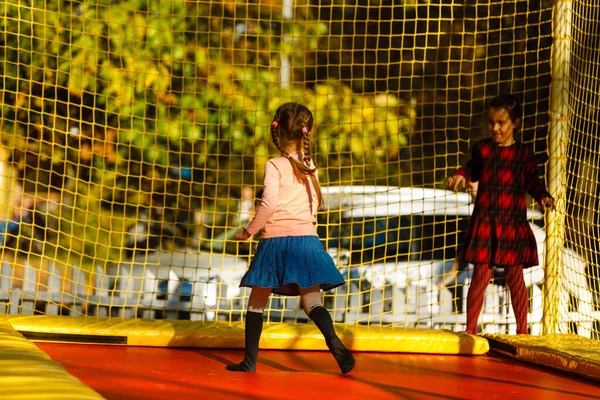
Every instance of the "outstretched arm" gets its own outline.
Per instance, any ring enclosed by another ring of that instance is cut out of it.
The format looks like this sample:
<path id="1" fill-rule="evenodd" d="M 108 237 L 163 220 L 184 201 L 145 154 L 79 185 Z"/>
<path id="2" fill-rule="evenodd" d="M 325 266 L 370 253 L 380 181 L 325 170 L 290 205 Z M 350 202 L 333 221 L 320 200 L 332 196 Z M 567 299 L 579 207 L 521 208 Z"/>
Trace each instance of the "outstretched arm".
<path id="1" fill-rule="evenodd" d="M 458 173 L 459 169 L 453 176 L 448 179 L 448 186 L 450 190 L 455 191 L 459 189 L 459 188 L 463 188 L 463 190 L 466 186 L 467 179 L 463 175 Z"/>
<path id="2" fill-rule="evenodd" d="M 468 182 L 477 182 L 479 179 L 479 173 L 481 166 L 481 162 L 479 154 L 479 148 L 478 144 L 475 144 L 471 152 L 471 158 L 466 164 L 465 168 L 459 168 L 448 180 L 448 185 L 449 189 L 454 191 L 460 188 L 465 188 Z"/>

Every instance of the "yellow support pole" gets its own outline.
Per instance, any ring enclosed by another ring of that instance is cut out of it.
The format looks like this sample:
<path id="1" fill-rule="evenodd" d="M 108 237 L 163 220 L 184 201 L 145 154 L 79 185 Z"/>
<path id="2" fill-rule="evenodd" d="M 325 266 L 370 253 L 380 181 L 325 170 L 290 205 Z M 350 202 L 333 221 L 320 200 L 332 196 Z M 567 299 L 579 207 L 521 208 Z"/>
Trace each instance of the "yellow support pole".
<path id="1" fill-rule="evenodd" d="M 14 202 L 12 201 L 15 179 L 14 172 L 9 160 L 9 150 L 0 144 L 0 219 L 5 219 L 9 217 L 12 210 L 12 205 Z"/>
<path id="2" fill-rule="evenodd" d="M 565 295 L 564 287 L 561 283 L 561 272 L 563 268 L 564 240 L 564 232 L 566 164 L 566 147 L 569 136 L 569 87 L 571 36 L 572 6 L 572 0 L 554 0 L 553 9 L 552 81 L 550 99 L 550 128 L 548 141 L 549 151 L 548 188 L 557 201 L 557 210 L 548 212 L 546 224 L 547 228 L 544 291 L 545 298 L 543 305 L 543 334 L 552 334 L 564 331 L 566 321 L 561 321 L 561 311 L 560 307 L 561 297 Z"/>

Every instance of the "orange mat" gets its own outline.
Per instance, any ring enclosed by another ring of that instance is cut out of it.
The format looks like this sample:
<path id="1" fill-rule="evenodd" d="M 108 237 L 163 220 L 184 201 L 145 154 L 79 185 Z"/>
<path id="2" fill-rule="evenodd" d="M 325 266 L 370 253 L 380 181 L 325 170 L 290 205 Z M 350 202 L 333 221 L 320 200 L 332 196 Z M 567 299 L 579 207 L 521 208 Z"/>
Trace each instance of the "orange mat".
<path id="1" fill-rule="evenodd" d="M 265 350 L 259 354 L 258 373 L 232 373 L 223 368 L 227 363 L 241 360 L 243 353 L 239 350 L 168 348 L 47 343 L 36 343 L 39 347 L 57 361 L 64 365 L 68 371 L 109 400 L 246 399 L 284 399 L 288 400 L 347 399 L 375 400 L 396 399 L 477 399 L 486 398 L 511 399 L 600 399 L 600 387 L 593 382 L 537 367 L 499 356 L 477 356 L 425 355 L 390 353 L 356 353 L 357 367 L 349 376 L 341 376 L 331 355 L 326 352 L 281 351 Z"/>

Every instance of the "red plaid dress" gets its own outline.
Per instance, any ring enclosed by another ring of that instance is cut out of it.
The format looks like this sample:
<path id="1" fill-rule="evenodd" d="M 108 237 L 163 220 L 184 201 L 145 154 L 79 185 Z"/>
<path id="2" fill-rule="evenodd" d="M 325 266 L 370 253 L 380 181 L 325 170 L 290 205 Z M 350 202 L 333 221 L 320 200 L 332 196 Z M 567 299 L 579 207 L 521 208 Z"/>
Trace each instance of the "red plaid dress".
<path id="1" fill-rule="evenodd" d="M 546 190 L 543 182 L 539 179 L 537 166 L 533 157 L 533 149 L 529 146 L 518 142 L 510 146 L 501 147 L 495 144 L 492 139 L 486 139 L 476 143 L 473 148 L 471 158 L 464 169 L 460 169 L 454 174 L 463 175 L 468 181 L 479 182 L 474 210 L 470 222 L 461 256 L 462 260 L 474 264 L 487 264 L 502 267 L 517 265 L 529 267 L 539 264 L 536 240 L 526 217 L 527 206 L 526 193 L 530 194 L 538 203 L 545 197 L 550 195 Z"/>

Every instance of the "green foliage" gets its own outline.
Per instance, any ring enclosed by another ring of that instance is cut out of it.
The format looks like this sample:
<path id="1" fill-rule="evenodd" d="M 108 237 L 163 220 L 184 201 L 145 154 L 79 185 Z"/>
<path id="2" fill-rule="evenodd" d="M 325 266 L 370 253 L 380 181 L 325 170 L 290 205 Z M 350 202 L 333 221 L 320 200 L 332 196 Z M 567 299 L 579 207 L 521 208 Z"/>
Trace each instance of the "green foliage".
<path id="1" fill-rule="evenodd" d="M 74 1 L 50 0 L 28 4 L 15 0 L 8 0 L 0 8 L 2 12 L 0 44 L 2 111 L 5 145 L 12 147 L 25 190 L 38 192 L 62 191 L 71 211 L 61 208 L 62 228 L 53 234 L 56 249 L 83 255 L 83 263 L 119 261 L 126 227 L 135 219 L 139 210 L 152 206 L 171 210 L 187 207 L 215 213 L 237 195 L 236 188 L 261 181 L 263 164 L 272 153 L 268 143 L 268 129 L 274 110 L 282 101 L 303 101 L 316 113 L 317 159 L 323 170 L 321 181 L 330 183 L 383 181 L 399 185 L 398 151 L 405 144 L 413 116 L 393 95 L 357 95 L 339 81 L 311 84 L 298 80 L 319 45 L 319 38 L 328 33 L 328 26 L 298 4 L 294 23 L 283 20 L 280 6 L 266 3 L 256 6 L 240 2 L 187 2 L 178 0 L 146 1 Z M 292 60 L 295 74 L 287 88 L 280 85 L 281 57 Z M 190 176 L 183 179 L 183 170 L 190 171 Z"/>
<path id="2" fill-rule="evenodd" d="M 373 184 L 400 185 L 399 149 L 407 145 L 407 139 L 415 119 L 410 108 L 391 94 L 356 94 L 351 89 L 336 80 L 315 85 L 312 89 L 299 89 L 289 91 L 279 96 L 272 96 L 269 100 L 269 110 L 286 101 L 299 101 L 307 105 L 313 111 L 315 122 L 317 161 L 322 171 L 320 178 L 323 184 L 339 185 L 344 184 Z"/>

